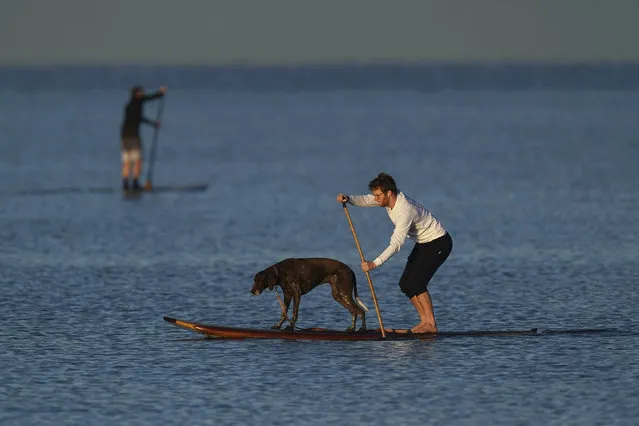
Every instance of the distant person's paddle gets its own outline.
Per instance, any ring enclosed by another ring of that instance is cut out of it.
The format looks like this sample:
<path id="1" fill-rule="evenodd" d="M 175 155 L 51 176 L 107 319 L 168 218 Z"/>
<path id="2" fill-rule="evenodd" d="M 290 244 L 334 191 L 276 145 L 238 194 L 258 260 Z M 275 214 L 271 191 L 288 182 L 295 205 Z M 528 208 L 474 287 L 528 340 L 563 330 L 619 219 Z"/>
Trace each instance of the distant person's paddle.
<path id="1" fill-rule="evenodd" d="M 150 153 L 149 162 L 145 184 L 145 190 L 147 191 L 152 190 L 152 176 L 155 157 L 156 152 L 157 148 L 157 140 L 158 142 L 160 124 L 155 127 L 154 133 L 151 145 Z M 156 122 L 161 123 L 162 114 L 163 114 L 165 100 L 166 94 L 160 99 L 157 113 Z"/>
<path id="2" fill-rule="evenodd" d="M 372 280 L 370 276 L 369 271 L 366 271 L 365 274 L 367 278 L 376 310 L 382 336 L 384 339 L 386 336 L 385 331 L 377 299 L 373 285 Z M 349 224 L 351 230 L 360 256 L 361 261 L 364 262 L 365 260 L 359 241 L 350 216 L 346 202 L 342 202 L 343 208 Z"/>

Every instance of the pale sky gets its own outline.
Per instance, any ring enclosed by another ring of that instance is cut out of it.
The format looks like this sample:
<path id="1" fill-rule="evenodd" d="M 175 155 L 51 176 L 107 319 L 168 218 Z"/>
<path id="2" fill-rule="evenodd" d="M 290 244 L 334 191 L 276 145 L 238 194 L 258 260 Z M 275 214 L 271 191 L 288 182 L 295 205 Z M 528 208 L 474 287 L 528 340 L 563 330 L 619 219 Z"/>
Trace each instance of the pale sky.
<path id="1" fill-rule="evenodd" d="M 154 64 L 293 64 L 339 62 L 453 61 L 458 62 L 496 61 L 593 62 L 618 61 L 639 61 L 639 0 L 294 0 L 0 0 L 0 65 L 115 64 L 133 63 Z"/>

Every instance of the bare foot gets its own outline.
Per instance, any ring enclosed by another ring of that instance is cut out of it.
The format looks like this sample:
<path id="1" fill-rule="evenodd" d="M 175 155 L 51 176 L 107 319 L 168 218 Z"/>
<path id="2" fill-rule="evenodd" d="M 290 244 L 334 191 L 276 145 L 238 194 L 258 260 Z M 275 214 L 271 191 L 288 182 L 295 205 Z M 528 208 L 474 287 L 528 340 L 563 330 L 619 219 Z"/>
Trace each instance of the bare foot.
<path id="1" fill-rule="evenodd" d="M 437 333 L 437 328 L 438 327 L 425 324 L 418 324 L 417 326 L 413 327 L 410 331 L 414 333 Z"/>

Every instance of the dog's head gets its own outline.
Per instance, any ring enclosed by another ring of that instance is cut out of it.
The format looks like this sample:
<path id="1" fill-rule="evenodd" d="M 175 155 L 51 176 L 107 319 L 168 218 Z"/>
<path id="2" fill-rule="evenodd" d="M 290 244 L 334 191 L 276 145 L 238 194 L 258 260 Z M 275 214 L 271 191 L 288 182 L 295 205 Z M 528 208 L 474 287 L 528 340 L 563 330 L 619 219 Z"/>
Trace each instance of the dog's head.
<path id="1" fill-rule="evenodd" d="M 253 286 L 249 292 L 254 295 L 259 295 L 266 289 L 272 290 L 277 284 L 277 275 L 276 271 L 274 267 L 270 267 L 266 269 L 257 273 L 254 277 L 254 282 Z"/>

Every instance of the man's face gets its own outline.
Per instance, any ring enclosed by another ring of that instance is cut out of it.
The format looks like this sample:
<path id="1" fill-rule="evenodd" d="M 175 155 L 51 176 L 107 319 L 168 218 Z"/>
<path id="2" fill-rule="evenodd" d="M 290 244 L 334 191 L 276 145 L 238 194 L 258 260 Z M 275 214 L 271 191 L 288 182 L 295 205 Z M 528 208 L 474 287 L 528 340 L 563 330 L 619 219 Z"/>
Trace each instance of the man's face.
<path id="1" fill-rule="evenodd" d="M 387 191 L 385 192 L 380 188 L 376 188 L 372 191 L 372 195 L 375 197 L 375 201 L 382 207 L 389 207 L 390 200 L 389 197 L 391 191 Z"/>

